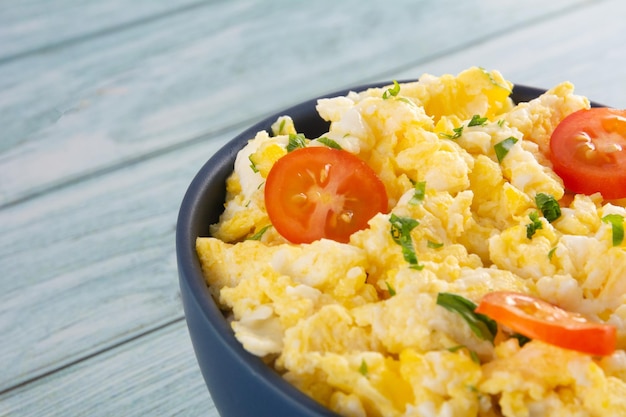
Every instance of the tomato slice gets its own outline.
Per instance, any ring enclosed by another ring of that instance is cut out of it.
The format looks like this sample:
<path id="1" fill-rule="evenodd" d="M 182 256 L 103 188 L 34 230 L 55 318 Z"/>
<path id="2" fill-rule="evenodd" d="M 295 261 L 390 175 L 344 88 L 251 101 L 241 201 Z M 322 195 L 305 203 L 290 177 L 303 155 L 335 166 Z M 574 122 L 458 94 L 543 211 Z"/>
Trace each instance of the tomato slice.
<path id="1" fill-rule="evenodd" d="M 617 199 L 626 197 L 626 110 L 620 110 L 608 108 L 592 108 L 580 110 L 569 115 L 560 122 L 552 133 L 550 141 L 550 158 L 555 172 L 563 179 L 565 187 L 569 190 L 577 193 L 590 194 L 600 192 L 605 199 Z"/>
<path id="2" fill-rule="evenodd" d="M 617 341 L 616 327 L 610 325 L 592 322 L 577 313 L 569 312 L 547 302 L 532 296 L 519 293 L 502 291 L 485 294 L 474 312 L 483 314 L 514 331 L 530 338 L 538 340 L 564 348 L 594 355 L 609 355 L 615 350 Z"/>
<path id="3" fill-rule="evenodd" d="M 326 238 L 345 243 L 353 233 L 367 227 L 367 222 L 377 213 L 387 211 L 388 200 L 384 185 L 373 170 L 362 160 L 347 151 L 325 147 L 307 147 L 294 150 L 279 159 L 273 166 L 268 174 L 265 187 L 265 203 L 270 220 L 280 234 L 292 243 L 308 243 L 322 238 Z"/>

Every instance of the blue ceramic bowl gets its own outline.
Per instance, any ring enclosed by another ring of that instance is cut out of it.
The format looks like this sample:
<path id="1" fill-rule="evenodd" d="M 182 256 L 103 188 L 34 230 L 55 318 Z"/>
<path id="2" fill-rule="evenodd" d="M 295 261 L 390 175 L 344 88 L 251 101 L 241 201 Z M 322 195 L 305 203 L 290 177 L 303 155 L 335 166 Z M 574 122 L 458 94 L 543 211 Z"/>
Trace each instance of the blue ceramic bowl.
<path id="1" fill-rule="evenodd" d="M 209 294 L 195 249 L 195 241 L 198 236 L 209 236 L 209 224 L 216 223 L 222 211 L 225 198 L 225 180 L 232 172 L 237 152 L 260 130 L 270 131 L 271 124 L 281 115 L 290 115 L 299 131 L 307 137 L 317 137 L 328 131 L 328 124 L 319 117 L 315 109 L 318 97 L 285 110 L 258 123 L 240 134 L 218 151 L 201 169 L 191 183 L 182 202 L 177 223 L 176 242 L 180 287 L 187 324 L 199 366 L 216 407 L 222 417 L 339 417 L 335 414 L 298 390 L 255 356 L 247 352 L 236 339 L 223 314 Z M 515 102 L 527 101 L 540 95 L 544 90 L 523 86 L 515 86 L 512 97 Z M 371 87 L 381 87 L 392 83 L 387 82 L 356 87 L 324 96 L 329 97 L 344 95 L 351 91 L 361 91 Z"/>

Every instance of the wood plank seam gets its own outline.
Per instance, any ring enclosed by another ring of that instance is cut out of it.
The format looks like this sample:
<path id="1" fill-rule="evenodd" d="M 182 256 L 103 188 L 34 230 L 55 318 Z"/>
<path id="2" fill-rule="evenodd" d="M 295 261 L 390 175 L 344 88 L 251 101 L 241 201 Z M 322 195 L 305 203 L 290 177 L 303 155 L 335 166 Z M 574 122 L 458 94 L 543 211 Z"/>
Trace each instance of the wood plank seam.
<path id="1" fill-rule="evenodd" d="M 121 159 L 108 161 L 90 171 L 85 167 L 72 172 L 67 172 L 59 175 L 59 177 L 47 182 L 41 181 L 39 184 L 36 180 L 27 191 L 19 190 L 20 184 L 17 186 L 19 193 L 14 191 L 7 193 L 8 198 L 0 203 L 0 208 L 10 204 L 14 205 L 20 202 L 29 200 L 31 195 L 36 196 L 42 195 L 46 189 L 56 190 L 59 187 L 63 187 L 65 183 L 74 184 L 82 177 L 89 178 L 100 173 L 107 173 L 124 166 L 126 162 L 132 163 L 132 161 L 146 159 L 153 155 L 159 155 L 165 152 L 169 149 L 177 149 L 178 143 L 182 144 L 189 140 L 193 140 L 200 136 L 211 136 L 215 130 L 206 131 L 202 134 L 200 129 L 197 134 L 195 131 L 191 138 L 180 135 L 181 139 L 173 138 L 176 144 L 171 143 L 166 145 L 151 145 L 154 149 L 148 149 L 131 156 L 127 156 L 125 161 Z M 409 64 L 403 62 L 396 66 L 394 70 L 384 70 L 387 74 L 407 68 L 407 65 L 414 66 L 421 63 L 426 63 L 440 56 L 436 54 L 430 54 L 424 59 L 413 61 Z M 514 26 L 509 26 L 509 32 L 523 30 L 532 19 L 527 19 Z M 552 12 L 553 15 L 558 14 L 568 14 L 563 11 L 576 10 L 570 4 L 556 12 Z M 478 38 L 478 42 L 484 42 L 488 36 L 482 36 Z M 503 30 L 496 30 L 491 32 L 491 35 L 496 34 L 503 33 Z M 463 46 L 463 48 L 471 47 L 475 43 L 471 42 Z M 373 75 L 368 75 L 365 79 L 370 80 L 374 79 Z M 360 78 L 355 78 L 353 82 L 357 83 Z M 446 51 L 454 51 L 458 49 L 451 48 Z M 225 128 L 234 126 L 233 122 Z M 593 3 L 588 1 L 584 5 Z"/>
<path id="2" fill-rule="evenodd" d="M 552 19 L 575 13 L 583 9 L 590 7 L 594 7 L 601 3 L 605 3 L 611 0 L 588 0 L 584 3 L 577 3 L 560 10 L 547 13 L 538 18 L 531 19 L 510 27 L 492 32 L 465 44 L 460 44 L 448 49 L 443 49 L 434 54 L 431 54 L 409 63 L 397 67 L 392 70 L 386 71 L 363 81 L 366 82 L 372 82 L 378 80 L 384 79 L 396 73 L 405 71 L 428 63 L 463 51 L 471 47 L 475 47 L 493 40 L 494 37 L 505 36 L 517 32 L 529 29 L 535 26 L 539 26 Z"/>
<path id="3" fill-rule="evenodd" d="M 273 113 L 268 113 L 257 117 L 230 125 L 199 135 L 159 148 L 153 150 L 118 162 L 77 176 L 69 177 L 52 185 L 39 188 L 35 188 L 32 192 L 24 194 L 12 200 L 0 204 L 0 210 L 14 206 L 72 186 L 84 181 L 90 180 L 116 171 L 123 168 L 134 165 L 171 153 L 193 146 L 199 143 L 208 141 L 225 133 L 235 131 L 244 131 L 245 129 Z"/>
<path id="4" fill-rule="evenodd" d="M 122 346 L 126 344 L 142 338 L 150 334 L 158 332 L 170 326 L 172 326 L 185 320 L 184 316 L 178 316 L 169 321 L 150 328 L 140 333 L 134 334 L 129 338 L 118 340 L 111 344 L 103 347 L 88 354 L 67 362 L 60 364 L 53 369 L 37 374 L 16 384 L 0 390 L 0 397 L 12 391 L 28 385 L 38 380 L 62 371 L 90 359 L 98 356 L 105 352 Z"/>
<path id="5" fill-rule="evenodd" d="M 183 14 L 201 8 L 206 7 L 209 3 L 200 1 L 179 8 L 175 10 L 170 10 L 143 17 L 130 21 L 107 27 L 88 33 L 76 37 L 72 37 L 21 52 L 8 55 L 0 58 L 0 65 L 38 54 L 47 53 L 69 46 L 89 41 L 100 36 L 105 36 L 110 33 L 122 31 L 139 26 L 147 24 L 179 14 Z"/>

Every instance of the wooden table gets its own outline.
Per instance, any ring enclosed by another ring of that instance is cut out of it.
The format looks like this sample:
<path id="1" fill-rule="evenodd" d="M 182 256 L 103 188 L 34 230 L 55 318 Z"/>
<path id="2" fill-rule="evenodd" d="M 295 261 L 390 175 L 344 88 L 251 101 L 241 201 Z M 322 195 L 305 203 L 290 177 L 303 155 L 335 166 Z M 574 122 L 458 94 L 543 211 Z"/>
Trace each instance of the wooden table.
<path id="1" fill-rule="evenodd" d="M 260 118 L 308 98 L 367 82 L 418 77 L 423 73 L 454 73 L 473 65 L 499 70 L 512 82 L 546 88 L 566 79 L 575 83 L 578 93 L 614 107 L 626 107 L 626 3 L 622 0 L 464 0 L 405 0 L 374 2 L 351 0 L 289 1 L 107 0 L 0 1 L 0 416 L 217 416 L 193 355 L 179 296 L 174 244 L 176 216 L 184 191 L 199 168 L 220 146 Z"/>

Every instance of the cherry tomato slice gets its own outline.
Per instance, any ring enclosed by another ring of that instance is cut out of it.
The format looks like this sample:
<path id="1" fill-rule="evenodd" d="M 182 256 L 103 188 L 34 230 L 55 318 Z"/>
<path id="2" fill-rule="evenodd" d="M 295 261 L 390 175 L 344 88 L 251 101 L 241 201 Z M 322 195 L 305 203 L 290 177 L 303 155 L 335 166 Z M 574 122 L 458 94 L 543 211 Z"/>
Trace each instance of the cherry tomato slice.
<path id="1" fill-rule="evenodd" d="M 307 147 L 294 150 L 279 159 L 270 170 L 265 184 L 265 203 L 270 220 L 278 232 L 292 243 L 308 243 L 322 238 L 326 238 L 345 243 L 353 233 L 367 227 L 367 222 L 377 213 L 386 212 L 388 202 L 385 187 L 374 171 L 363 161 L 356 156 L 346 151 L 324 147 Z"/>
<path id="2" fill-rule="evenodd" d="M 608 108 L 592 108 L 580 110 L 569 115 L 560 122 L 552 133 L 550 141 L 550 158 L 555 172 L 563 179 L 565 187 L 569 190 L 577 193 L 590 194 L 600 192 L 605 199 L 617 199 L 626 197 L 626 110 L 620 110 Z"/>
<path id="3" fill-rule="evenodd" d="M 485 315 L 499 323 L 525 336 L 564 348 L 594 355 L 609 355 L 615 350 L 617 341 L 616 328 L 613 326 L 589 321 L 579 314 L 566 311 L 552 304 L 532 296 L 519 293 L 502 291 L 485 294 L 475 311 Z"/>

